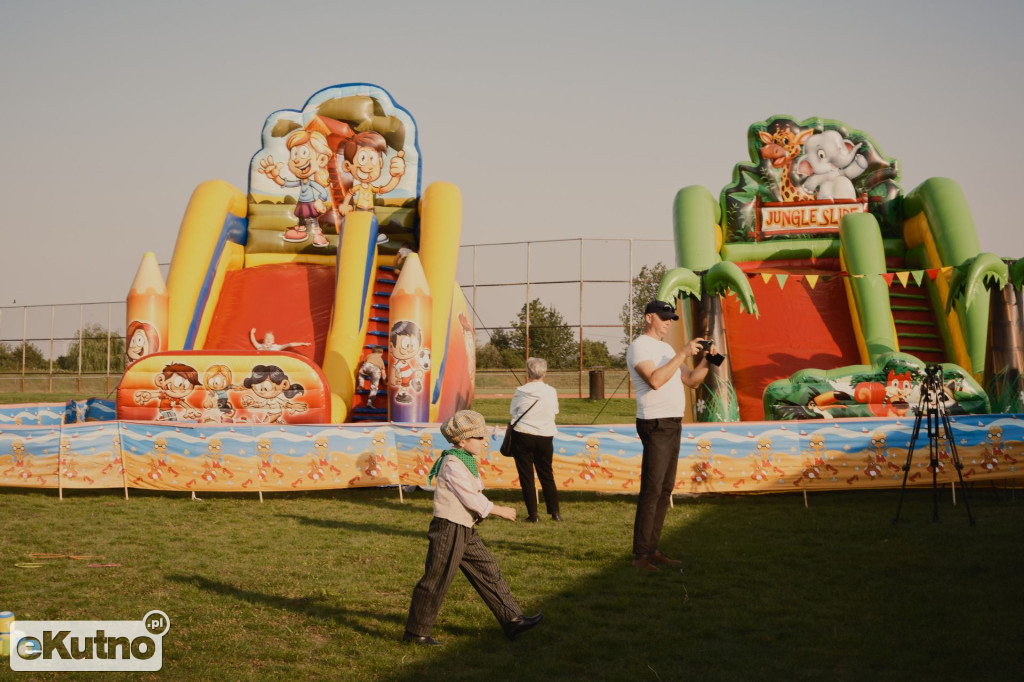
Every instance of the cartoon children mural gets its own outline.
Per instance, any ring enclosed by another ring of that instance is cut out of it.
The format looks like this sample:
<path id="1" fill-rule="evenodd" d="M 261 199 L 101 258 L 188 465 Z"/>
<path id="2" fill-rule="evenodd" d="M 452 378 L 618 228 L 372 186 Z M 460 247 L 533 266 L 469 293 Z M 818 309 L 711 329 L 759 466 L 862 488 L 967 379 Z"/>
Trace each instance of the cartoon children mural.
<path id="1" fill-rule="evenodd" d="M 160 339 L 158 330 L 152 324 L 134 319 L 128 326 L 127 335 L 126 354 L 128 361 L 132 362 L 160 350 Z"/>
<path id="2" fill-rule="evenodd" d="M 256 365 L 252 370 L 251 375 L 243 380 L 243 386 L 251 391 L 252 395 L 247 394 L 242 397 L 242 407 L 266 409 L 262 422 L 283 424 L 286 410 L 293 414 L 305 412 L 309 407 L 304 403 L 290 400 L 306 391 L 301 384 L 291 382 L 283 370 L 275 365 Z"/>
<path id="3" fill-rule="evenodd" d="M 330 197 L 328 189 L 330 180 L 328 164 L 333 154 L 325 136 L 321 132 L 299 129 L 290 134 L 285 143 L 289 153 L 287 165 L 295 179 L 285 180 L 280 174 L 284 163 L 275 163 L 272 156 L 262 159 L 257 171 L 282 187 L 299 187 L 299 195 L 294 213 L 300 224 L 284 232 L 283 240 L 300 244 L 312 235 L 312 244 L 317 247 L 328 247 L 328 242 L 319 224 L 319 218 L 325 211 L 325 203 Z"/>
<path id="4" fill-rule="evenodd" d="M 388 182 L 380 186 L 371 185 L 381 177 L 387 144 L 385 138 L 375 131 L 364 131 L 353 136 L 344 144 L 342 169 L 353 177 L 354 183 L 339 209 L 340 213 L 345 216 L 353 210 L 360 211 L 374 211 L 374 196 L 388 193 L 395 189 L 406 171 L 404 151 L 398 151 L 396 156 L 391 159 L 389 170 L 391 177 Z"/>
<path id="5" fill-rule="evenodd" d="M 134 398 L 136 405 L 144 406 L 155 399 L 159 403 L 157 421 L 193 420 L 201 416 L 201 412 L 188 402 L 187 398 L 200 383 L 198 372 L 190 366 L 182 363 L 172 363 L 167 365 L 153 379 L 158 390 L 156 392 L 145 390 L 136 391 Z"/>
<path id="6" fill-rule="evenodd" d="M 203 383 L 206 393 L 203 403 L 204 410 L 215 410 L 216 418 L 208 416 L 205 421 L 231 422 L 236 410 L 230 400 L 230 390 L 239 390 L 244 387 L 232 383 L 232 373 L 230 368 L 223 364 L 216 364 L 209 367 L 204 374 Z"/>

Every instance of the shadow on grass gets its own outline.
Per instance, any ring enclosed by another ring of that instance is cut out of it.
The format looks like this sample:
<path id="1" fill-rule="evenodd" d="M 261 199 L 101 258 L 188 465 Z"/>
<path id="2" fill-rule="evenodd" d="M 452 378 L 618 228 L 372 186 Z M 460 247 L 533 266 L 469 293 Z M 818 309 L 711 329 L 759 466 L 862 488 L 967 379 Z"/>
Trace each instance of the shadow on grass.
<path id="1" fill-rule="evenodd" d="M 165 575 L 167 581 L 194 587 L 204 592 L 253 605 L 289 611 L 302 616 L 318 619 L 368 635 L 398 640 L 404 630 L 406 618 L 405 614 L 389 616 L 382 614 L 379 610 L 343 608 L 327 602 L 336 601 L 335 597 L 319 595 L 295 598 L 261 592 L 243 588 L 196 574 L 188 575 Z M 474 628 L 449 628 L 452 633 L 468 636 L 474 633 Z M 371 623 L 378 627 L 367 627 Z"/>
<path id="2" fill-rule="evenodd" d="M 940 524 L 931 522 L 931 491 L 908 491 L 900 525 L 893 524 L 897 491 L 814 493 L 807 509 L 799 496 L 702 497 L 680 501 L 669 514 L 661 546 L 684 560 L 683 568 L 638 575 L 628 563 L 628 546 L 600 571 L 573 581 L 554 581 L 555 590 L 530 595 L 531 586 L 510 580 L 513 593 L 546 613 L 543 624 L 514 643 L 496 643 L 501 634 L 461 640 L 445 625 L 434 632 L 447 646 L 402 668 L 394 680 L 481 679 L 498 671 L 507 679 L 632 679 L 679 680 L 794 679 L 820 680 L 1015 679 L 1024 660 L 1022 650 L 1012 642 L 1023 604 L 1016 577 L 1024 566 L 1023 520 L 1018 507 L 994 495 L 971 497 L 978 525 L 969 526 L 964 508 L 944 505 Z M 566 574 L 572 574 L 573 556 L 566 559 Z"/>
<path id="3" fill-rule="evenodd" d="M 366 622 L 390 622 L 391 628 L 404 626 L 404 619 L 400 624 L 397 618 L 384 616 L 377 612 L 364 611 L 343 608 L 327 603 L 332 598 L 327 596 L 314 596 L 293 598 L 250 590 L 195 574 L 190 575 L 170 575 L 164 576 L 168 581 L 193 586 L 200 590 L 224 597 L 255 605 L 290 611 L 301 615 L 325 620 L 367 634 L 380 635 L 379 630 L 365 627 Z"/>

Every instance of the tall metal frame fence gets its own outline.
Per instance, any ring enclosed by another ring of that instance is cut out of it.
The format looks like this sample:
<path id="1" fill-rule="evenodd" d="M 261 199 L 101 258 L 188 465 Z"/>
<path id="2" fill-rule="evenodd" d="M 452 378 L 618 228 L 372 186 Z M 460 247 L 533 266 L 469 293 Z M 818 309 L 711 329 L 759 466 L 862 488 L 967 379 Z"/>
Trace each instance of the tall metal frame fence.
<path id="1" fill-rule="evenodd" d="M 606 395 L 630 395 L 630 386 L 625 370 L 606 366 L 596 370 L 585 364 L 583 340 L 604 342 L 613 356 L 624 352 L 625 331 L 620 316 L 625 306 L 631 306 L 632 280 L 644 265 L 672 264 L 672 240 L 578 238 L 463 245 L 460 249 L 457 279 L 472 309 L 479 347 L 487 343 L 498 329 L 511 332 L 525 306 L 525 327 L 530 329 L 529 302 L 536 300 L 559 313 L 578 346 L 578 360 L 572 368 L 550 368 L 546 381 L 556 387 L 563 396 L 591 396 L 592 372 L 600 371 Z M 98 397 L 111 395 L 120 380 L 123 364 L 120 355 L 125 331 L 126 305 L 123 301 L 0 307 L 0 339 L 4 352 L 4 363 L 0 370 L 0 393 L 89 393 Z M 526 348 L 517 367 L 477 370 L 477 396 L 509 396 L 525 378 L 522 366 L 531 349 Z M 83 330 L 90 326 L 106 329 L 106 338 L 82 339 Z M 106 346 L 105 358 L 95 357 L 96 346 Z M 43 357 L 31 363 L 34 348 Z M 84 349 L 91 347 L 95 354 L 86 359 Z M 58 366 L 58 358 L 63 358 L 64 367 Z"/>

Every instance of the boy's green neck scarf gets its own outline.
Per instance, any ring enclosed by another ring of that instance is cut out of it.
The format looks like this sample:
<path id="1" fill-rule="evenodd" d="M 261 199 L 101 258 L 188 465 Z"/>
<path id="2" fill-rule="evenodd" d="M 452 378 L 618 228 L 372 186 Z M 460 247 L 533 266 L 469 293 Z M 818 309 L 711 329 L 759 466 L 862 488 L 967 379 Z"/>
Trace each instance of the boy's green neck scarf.
<path id="1" fill-rule="evenodd" d="M 475 477 L 479 478 L 478 468 L 474 457 L 467 451 L 457 447 L 443 451 L 440 457 L 437 459 L 428 475 L 428 483 L 432 483 L 434 478 L 438 475 L 442 463 L 445 457 L 449 455 L 453 455 L 463 462 L 469 470 Z"/>

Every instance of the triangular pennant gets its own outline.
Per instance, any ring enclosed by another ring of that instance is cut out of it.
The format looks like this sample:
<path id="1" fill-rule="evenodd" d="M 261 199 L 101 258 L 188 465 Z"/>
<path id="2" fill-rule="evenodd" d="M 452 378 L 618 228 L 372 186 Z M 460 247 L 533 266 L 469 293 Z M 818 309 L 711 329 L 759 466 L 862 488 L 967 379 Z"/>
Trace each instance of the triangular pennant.
<path id="1" fill-rule="evenodd" d="M 891 286 L 894 278 L 895 273 L 884 273 L 880 276 L 886 281 L 887 286 Z"/>
<path id="2" fill-rule="evenodd" d="M 913 278 L 916 285 L 920 286 L 923 280 L 925 274 L 923 270 L 915 270 L 911 273 Z"/>
<path id="3" fill-rule="evenodd" d="M 772 273 L 764 272 L 760 273 L 763 282 L 767 284 L 771 279 L 772 277 Z"/>
<path id="4" fill-rule="evenodd" d="M 806 279 L 809 285 L 812 290 L 814 289 L 818 281 L 819 277 L 818 275 L 806 275 Z"/>
<path id="5" fill-rule="evenodd" d="M 943 274 L 948 276 L 954 268 L 954 266 L 946 266 L 940 269 Z"/>
<path id="6" fill-rule="evenodd" d="M 930 280 L 935 280 L 939 273 L 940 269 L 938 268 L 931 268 L 926 271 L 928 276 Z"/>
<path id="7" fill-rule="evenodd" d="M 903 287 L 906 288 L 908 283 L 910 274 L 909 271 L 903 271 L 901 272 L 897 272 L 896 275 L 897 278 Z"/>
<path id="8" fill-rule="evenodd" d="M 780 290 L 784 288 L 785 283 L 790 275 L 781 274 L 776 275 Z"/>

